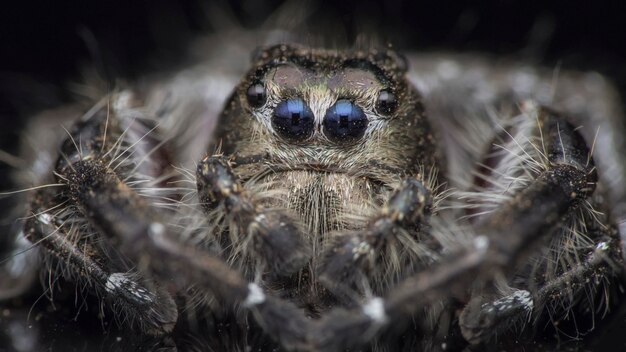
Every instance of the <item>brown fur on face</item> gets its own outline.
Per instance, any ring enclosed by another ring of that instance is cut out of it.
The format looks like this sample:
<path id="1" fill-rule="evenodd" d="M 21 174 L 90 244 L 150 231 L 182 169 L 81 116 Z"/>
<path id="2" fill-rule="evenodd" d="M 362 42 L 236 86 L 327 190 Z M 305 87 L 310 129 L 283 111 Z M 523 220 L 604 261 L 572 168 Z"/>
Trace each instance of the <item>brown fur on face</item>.
<path id="1" fill-rule="evenodd" d="M 393 51 L 343 52 L 309 49 L 280 45 L 264 50 L 258 55 L 254 66 L 232 95 L 219 121 L 215 144 L 233 162 L 234 170 L 248 189 L 262 199 L 263 206 L 271 208 L 286 208 L 292 210 L 313 247 L 313 268 L 318 260 L 324 244 L 341 231 L 362 229 L 370 218 L 378 213 L 389 197 L 390 191 L 396 188 L 405 177 L 423 175 L 426 179 L 437 172 L 437 156 L 433 134 L 424 113 L 419 94 L 404 78 L 405 68 L 402 60 Z M 348 99 L 361 108 L 368 118 L 368 127 L 363 137 L 351 142 L 330 141 L 325 135 L 322 123 L 325 112 L 340 99 Z M 310 137 L 299 141 L 287 140 L 274 131 L 271 120 L 275 107 L 283 100 L 296 97 L 303 99 L 313 112 L 315 129 Z M 377 112 L 376 103 L 381 90 L 391 91 L 397 98 L 399 108 L 387 115 Z M 246 98 L 247 89 L 255 83 L 263 84 L 267 93 L 267 100 L 261 107 L 251 107 Z"/>
<path id="2" fill-rule="evenodd" d="M 310 49 L 281 45 L 260 51 L 253 67 L 231 96 L 218 122 L 214 148 L 228 157 L 244 188 L 258 200 L 257 205 L 266 209 L 287 209 L 311 250 L 311 261 L 291 280 L 265 283 L 300 301 L 313 314 L 332 305 L 318 285 L 318 271 L 334 242 L 350 231 L 361 231 L 379 216 L 394 190 L 408 177 L 418 177 L 432 190 L 436 189 L 439 159 L 432 130 L 425 116 L 420 97 L 415 89 L 404 77 L 406 70 L 403 60 L 394 51 L 346 52 Z M 423 263 L 422 231 L 398 229 L 394 239 L 382 249 L 371 280 L 357 291 L 369 286 L 380 295 Z M 324 133 L 323 120 L 326 113 L 340 99 L 347 99 L 362 109 L 369 121 L 363 137 L 350 141 L 330 140 Z M 285 139 L 272 127 L 272 116 L 277 105 L 285 99 L 301 98 L 314 114 L 314 130 L 310 136 L 296 140 Z M 230 238 L 225 245 L 235 248 L 228 255 L 230 263 L 244 272 L 251 278 L 266 270 L 263 265 L 257 266 L 255 256 L 243 243 L 249 243 L 248 230 L 242 228 L 226 214 L 222 235 Z M 397 97 L 397 109 L 387 114 L 377 110 L 376 102 L 382 89 L 391 92 Z M 248 87 L 259 83 L 263 84 L 268 98 L 262 106 L 250 106 L 247 97 Z M 213 213 L 218 224 L 221 216 L 219 211 Z"/>

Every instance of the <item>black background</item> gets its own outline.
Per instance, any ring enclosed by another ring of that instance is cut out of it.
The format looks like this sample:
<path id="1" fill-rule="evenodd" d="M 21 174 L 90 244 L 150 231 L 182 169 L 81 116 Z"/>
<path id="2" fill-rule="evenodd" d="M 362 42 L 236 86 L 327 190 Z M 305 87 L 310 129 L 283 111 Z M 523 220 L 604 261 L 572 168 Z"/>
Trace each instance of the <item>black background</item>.
<path id="1" fill-rule="evenodd" d="M 190 0 L 177 2 L 164 0 L 112 1 L 69 0 L 65 1 L 5 1 L 0 9 L 0 118 L 3 128 L 0 134 L 0 149 L 12 152 L 18 133 L 26 117 L 34 111 L 55 106 L 72 99 L 66 82 L 81 81 L 81 68 L 92 65 L 114 85 L 121 78 L 130 80 L 148 72 L 169 68 L 183 61 L 185 49 L 196 36 L 221 30 L 210 17 L 218 9 L 245 28 L 252 29 L 262 24 L 286 2 L 281 0 L 213 1 Z M 420 1 L 398 0 L 376 2 L 351 0 L 347 1 L 315 0 L 308 2 L 310 7 L 306 30 L 319 36 L 332 37 L 331 43 L 352 43 L 357 35 L 363 34 L 379 38 L 381 43 L 391 43 L 400 49 L 427 50 L 475 51 L 520 57 L 526 60 L 554 67 L 598 70 L 614 80 L 622 92 L 626 91 L 626 29 L 622 16 L 626 15 L 626 7 L 617 0 L 612 2 L 590 1 L 533 1 L 495 0 L 475 2 L 463 1 Z"/>
<path id="2" fill-rule="evenodd" d="M 213 1 L 190 0 L 177 2 L 164 0 L 110 1 L 79 0 L 43 1 L 4 1 L 0 10 L 0 119 L 2 126 L 0 149 L 11 151 L 26 116 L 37 110 L 58 105 L 73 98 L 65 87 L 67 82 L 81 80 L 81 68 L 92 65 L 114 85 L 119 78 L 131 80 L 147 72 L 160 70 L 181 63 L 188 43 L 198 36 L 221 30 L 210 17 L 218 8 L 245 28 L 252 29 L 262 24 L 286 2 L 279 0 Z M 470 51 L 477 51 L 500 55 L 510 55 L 553 67 L 588 69 L 598 70 L 614 80 L 622 92 L 626 91 L 626 28 L 622 17 L 626 15 L 626 7 L 619 1 L 518 1 L 514 0 L 464 1 L 420 1 L 396 0 L 375 2 L 365 1 L 312 0 L 306 30 L 344 44 L 353 42 L 356 36 L 363 33 L 379 38 L 382 43 L 391 43 L 400 49 Z"/>
<path id="3" fill-rule="evenodd" d="M 0 149 L 13 153 L 21 129 L 28 115 L 37 110 L 56 106 L 72 99 L 65 83 L 80 80 L 81 66 L 94 65 L 113 84 L 119 78 L 131 80 L 146 73 L 173 67 L 183 62 L 185 49 L 193 39 L 205 33 L 219 32 L 220 28 L 210 21 L 210 13 L 216 6 L 230 14 L 245 28 L 253 29 L 261 24 L 285 2 L 277 0 L 229 2 L 225 1 L 204 2 L 199 0 L 177 2 L 161 0 L 123 1 L 50 0 L 46 1 L 3 1 L 0 16 Z M 622 17 L 626 15 L 626 9 L 620 2 L 578 1 L 535 1 L 493 0 L 473 3 L 466 1 L 389 1 L 379 2 L 318 0 L 311 2 L 308 29 L 322 35 L 333 35 L 338 42 L 350 44 L 359 34 L 368 33 L 401 49 L 422 50 L 478 51 L 496 55 L 516 56 L 538 64 L 599 71 L 613 80 L 624 98 L 626 90 L 626 26 Z M 604 344 L 623 335 L 620 331 L 625 325 L 619 313 L 613 329 L 597 334 L 596 340 L 603 340 L 602 346 L 610 350 L 620 345 Z M 0 190 L 10 188 L 7 178 L 1 177 Z M 6 166 L 0 165 L 0 176 L 6 172 Z"/>
<path id="4" fill-rule="evenodd" d="M 214 1 L 191 0 L 178 2 L 162 0 L 121 1 L 68 0 L 64 1 L 5 1 L 0 10 L 1 45 L 0 66 L 1 120 L 10 131 L 20 127 L 24 115 L 34 110 L 56 105 L 70 98 L 64 85 L 67 81 L 80 81 L 80 68 L 89 65 L 96 66 L 112 83 L 119 78 L 132 79 L 148 71 L 155 71 L 180 63 L 188 43 L 199 35 L 221 30 L 210 18 L 217 7 L 247 29 L 259 26 L 286 3 L 280 0 Z M 443 49 L 457 51 L 478 51 L 501 55 L 512 55 L 545 65 L 598 70 L 612 78 L 623 91 L 626 86 L 626 27 L 623 23 L 626 7 L 615 2 L 585 1 L 534 1 L 495 0 L 472 3 L 467 1 L 419 1 L 397 0 L 379 2 L 314 0 L 310 2 L 307 30 L 322 36 L 334 37 L 335 41 L 351 43 L 360 34 L 375 36 L 402 49 Z"/>
<path id="5" fill-rule="evenodd" d="M 624 64 L 626 58 L 624 17 L 626 8 L 618 2 L 576 1 L 541 2 L 507 0 L 471 2 L 421 1 L 396 0 L 376 2 L 313 0 L 307 30 L 349 42 L 362 32 L 376 35 L 404 49 L 444 49 L 460 51 L 480 51 L 503 55 L 515 55 L 549 65 L 560 63 L 564 66 L 601 70 L 621 84 L 626 76 Z M 65 1 L 39 1 L 5 2 L 1 11 L 0 23 L 3 53 L 0 58 L 3 81 L 15 82 L 19 78 L 57 85 L 77 77 L 80 65 L 91 63 L 105 65 L 109 78 L 132 77 L 176 63 L 190 40 L 203 33 L 219 30 L 209 17 L 216 7 L 231 15 L 245 28 L 253 28 L 261 24 L 285 2 L 278 0 L 241 1 L 237 2 L 192 0 L 179 2 L 162 0 L 120 1 L 104 1 L 69 0 Z M 97 49 L 90 48 L 90 41 L 96 43 Z M 19 98 L 13 92 L 11 98 Z"/>

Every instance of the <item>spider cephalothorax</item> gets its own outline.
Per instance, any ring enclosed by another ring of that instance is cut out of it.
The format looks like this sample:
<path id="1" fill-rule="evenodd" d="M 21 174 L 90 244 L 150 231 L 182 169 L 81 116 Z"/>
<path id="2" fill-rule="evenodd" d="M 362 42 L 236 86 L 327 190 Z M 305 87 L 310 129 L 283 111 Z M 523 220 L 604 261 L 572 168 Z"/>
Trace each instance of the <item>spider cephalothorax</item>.
<path id="1" fill-rule="evenodd" d="M 260 52 L 255 66 L 236 90 L 219 120 L 215 143 L 233 166 L 233 170 L 265 208 L 286 208 L 292 210 L 283 216 L 291 216 L 290 222 L 303 225 L 301 231 L 287 235 L 295 247 L 284 243 L 279 246 L 289 262 L 287 270 L 299 270 L 306 252 L 312 259 L 311 273 L 313 283 L 317 282 L 315 274 L 325 247 L 343 231 L 363 229 L 389 197 L 390 191 L 398 187 L 404 178 L 436 175 L 437 159 L 433 136 L 417 92 L 404 78 L 403 62 L 392 52 L 344 52 L 317 50 L 282 45 Z M 388 268 L 374 286 L 388 286 L 406 266 L 395 262 L 397 269 Z M 269 249 L 262 254 L 276 264 L 275 252 Z"/>
<path id="2" fill-rule="evenodd" d="M 455 349 L 471 344 L 489 344 L 500 334 L 509 337 L 521 332 L 513 327 L 529 323 L 524 332 L 532 336 L 550 321 L 556 326 L 563 318 L 591 315 L 609 305 L 610 287 L 622 267 L 615 227 L 606 213 L 607 202 L 595 190 L 601 188 L 589 145 L 564 116 L 537 103 L 533 96 L 513 89 L 496 93 L 489 88 L 507 79 L 506 70 L 496 72 L 493 85 L 473 87 L 464 82 L 464 73 L 447 62 L 439 77 L 424 68 L 418 77 L 407 75 L 407 62 L 393 50 L 341 51 L 279 45 L 257 51 L 251 68 L 226 102 L 211 139 L 206 134 L 207 97 L 199 93 L 213 77 L 186 73 L 148 89 L 124 90 L 105 98 L 76 123 L 61 147 L 55 166 L 44 178 L 56 182 L 35 192 L 25 227 L 25 236 L 45 249 L 49 273 L 65 275 L 97 295 L 144 334 L 163 336 L 186 328 L 203 337 L 210 348 L 225 349 L 340 350 L 364 345 L 373 350 Z M 194 172 L 178 165 L 188 166 L 190 158 L 198 161 Z M 478 77 L 484 68 L 478 66 L 466 71 Z M 200 145 L 209 154 L 188 155 Z"/>

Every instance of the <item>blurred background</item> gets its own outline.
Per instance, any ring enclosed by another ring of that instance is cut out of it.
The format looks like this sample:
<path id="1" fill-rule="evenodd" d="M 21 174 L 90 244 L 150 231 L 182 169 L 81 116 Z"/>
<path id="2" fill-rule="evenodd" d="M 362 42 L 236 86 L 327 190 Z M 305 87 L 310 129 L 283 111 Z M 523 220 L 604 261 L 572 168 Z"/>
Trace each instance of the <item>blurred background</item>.
<path id="1" fill-rule="evenodd" d="M 223 31 L 225 27 L 238 26 L 249 30 L 268 28 L 302 32 L 311 37 L 325 37 L 324 45 L 351 45 L 364 37 L 382 44 L 390 43 L 403 50 L 425 50 L 478 51 L 501 55 L 511 55 L 547 65 L 599 70 L 611 77 L 623 87 L 626 74 L 626 33 L 622 18 L 626 6 L 620 6 L 620 1 L 607 2 L 487 0 L 474 4 L 468 1 L 420 1 L 396 0 L 375 2 L 350 0 L 346 1 L 317 0 L 301 1 L 267 0 L 219 1 L 190 0 L 177 2 L 164 0 L 112 1 L 67 0 L 62 2 L 54 1 L 22 1 L 4 2 L 0 17 L 2 52 L 0 59 L 1 81 L 16 84 L 2 87 L 4 93 L 17 100 L 13 105 L 36 98 L 24 89 L 37 83 L 48 89 L 57 88 L 69 80 L 79 80 L 81 66 L 94 65 L 103 70 L 107 79 L 134 78 L 151 71 L 182 63 L 189 43 L 199 36 Z M 64 98 L 60 91 L 49 91 L 47 95 L 37 97 L 40 104 L 56 104 L 55 99 Z"/>
<path id="2" fill-rule="evenodd" d="M 112 86 L 121 79 L 130 81 L 147 73 L 172 68 L 185 63 L 187 48 L 196 38 L 235 26 L 248 30 L 257 28 L 298 31 L 318 45 L 343 46 L 366 41 L 392 45 L 403 50 L 429 50 L 468 51 L 510 56 L 553 67 L 597 70 L 613 79 L 623 92 L 626 88 L 626 27 L 622 18 L 626 8 L 619 0 L 610 2 L 489 0 L 473 3 L 469 1 L 420 1 L 398 0 L 385 1 L 329 0 L 290 1 L 278 0 L 206 1 L 199 0 L 173 1 L 164 0 L 107 1 L 65 0 L 67 1 L 4 1 L 0 17 L 0 35 L 2 51 L 0 57 L 0 119 L 4 125 L 0 149 L 10 151 L 15 133 L 23 124 L 25 116 L 39 109 L 51 107 L 72 99 L 66 83 L 81 81 L 85 67 L 93 67 Z"/>
<path id="3" fill-rule="evenodd" d="M 249 31 L 257 29 L 294 32 L 315 45 L 350 46 L 372 43 L 392 46 L 407 51 L 434 51 L 474 52 L 520 59 L 543 66 L 598 71 L 611 79 L 620 91 L 623 102 L 626 95 L 626 26 L 623 19 L 626 7 L 618 1 L 608 2 L 487 0 L 475 3 L 468 1 L 420 1 L 398 0 L 387 1 L 327 0 L 292 1 L 274 0 L 212 1 L 191 0 L 178 2 L 165 0 L 109 1 L 66 0 L 62 1 L 5 1 L 0 12 L 0 151 L 15 153 L 20 133 L 30 115 L 40 110 L 59 106 L 76 98 L 70 83 L 83 81 L 86 67 L 95 70 L 107 87 L 114 87 L 120 81 L 131 82 L 142 76 L 183 66 L 189 60 L 188 49 L 193 42 L 206 35 L 229 35 L 225 29 L 234 28 Z M 608 327 L 594 334 L 583 348 L 611 350 L 624 346 L 624 308 L 614 314 Z M 6 174 L 9 166 L 0 162 L 0 190 L 12 189 Z M 65 328 L 58 328 L 47 335 L 66 334 L 65 341 L 81 337 Z M 218 46 L 204 50 L 221 50 Z M 6 205 L 0 202 L 0 211 Z M 100 330 L 97 322 L 93 329 Z"/>
<path id="4" fill-rule="evenodd" d="M 197 38 L 208 34 L 221 33 L 226 28 L 238 27 L 250 31 L 260 28 L 296 32 L 315 45 L 348 46 L 371 41 L 380 45 L 392 44 L 403 50 L 439 50 L 486 53 L 501 56 L 511 56 L 550 67 L 573 68 L 599 71 L 613 80 L 622 92 L 626 91 L 626 27 L 622 18 L 626 8 L 620 1 L 553 1 L 489 0 L 477 2 L 465 1 L 425 1 L 393 0 L 389 1 L 327 0 L 290 1 L 280 0 L 203 1 L 199 0 L 170 1 L 166 0 L 105 0 L 27 1 L 4 1 L 0 15 L 0 119 L 3 127 L 0 133 L 0 150 L 11 151 L 27 116 L 38 110 L 59 105 L 75 98 L 67 83 L 82 81 L 86 67 L 92 67 L 112 88 L 121 80 L 129 82 L 150 72 L 172 69 L 185 63 L 187 48 Z"/>

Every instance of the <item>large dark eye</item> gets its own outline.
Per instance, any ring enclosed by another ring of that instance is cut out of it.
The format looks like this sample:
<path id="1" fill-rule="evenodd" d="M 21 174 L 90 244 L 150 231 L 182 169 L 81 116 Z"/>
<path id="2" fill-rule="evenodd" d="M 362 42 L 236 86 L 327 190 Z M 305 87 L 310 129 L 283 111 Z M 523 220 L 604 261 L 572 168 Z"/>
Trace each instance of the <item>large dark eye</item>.
<path id="1" fill-rule="evenodd" d="M 362 109 L 348 100 L 339 100 L 331 107 L 327 111 L 323 121 L 324 134 L 330 139 L 334 141 L 353 141 L 363 136 L 368 124 L 368 120 Z"/>
<path id="2" fill-rule="evenodd" d="M 304 101 L 299 98 L 284 100 L 276 106 L 272 120 L 272 126 L 280 135 L 287 139 L 296 141 L 305 139 L 312 135 L 314 128 L 314 114 Z"/>
<path id="3" fill-rule="evenodd" d="M 248 102 L 251 107 L 256 108 L 263 106 L 265 104 L 267 97 L 265 86 L 262 83 L 258 82 L 252 84 L 248 89 L 246 94 Z"/>
<path id="4" fill-rule="evenodd" d="M 393 93 L 388 90 L 382 90 L 379 94 L 376 104 L 376 111 L 380 114 L 385 115 L 389 115 L 393 113 L 397 109 L 398 105 L 397 99 L 394 93 Z"/>

